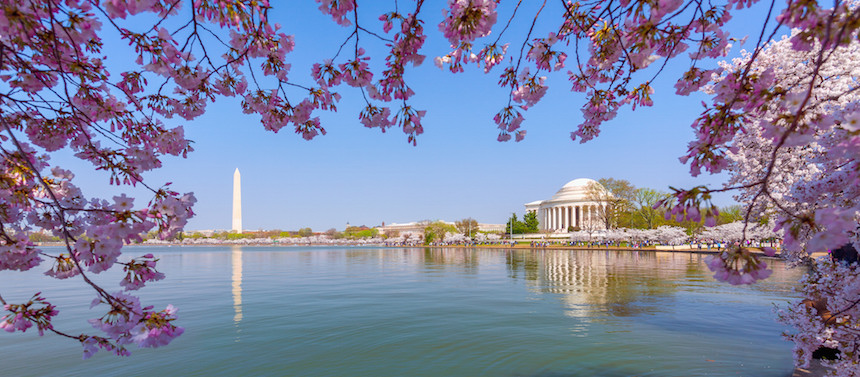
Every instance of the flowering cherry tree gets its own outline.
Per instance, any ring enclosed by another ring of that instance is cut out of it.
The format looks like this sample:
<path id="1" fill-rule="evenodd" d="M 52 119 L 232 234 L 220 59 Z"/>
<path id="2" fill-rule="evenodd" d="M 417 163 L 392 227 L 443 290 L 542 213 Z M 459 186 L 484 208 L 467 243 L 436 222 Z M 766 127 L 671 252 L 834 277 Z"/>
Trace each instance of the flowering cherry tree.
<path id="1" fill-rule="evenodd" d="M 791 34 L 759 51 L 754 61 L 752 52 L 721 66 L 721 72 L 705 90 L 715 96 L 715 106 L 726 106 L 726 110 L 739 117 L 738 131 L 719 145 L 725 156 L 720 162 L 731 177 L 725 189 L 738 190 L 737 200 L 746 203 L 745 225 L 734 238 L 748 239 L 757 237 L 754 220 L 769 218 L 776 221 L 776 230 L 784 234 L 783 254 L 792 262 L 798 263 L 808 258 L 809 253 L 833 250 L 847 244 L 858 246 L 859 181 L 857 160 L 859 135 L 857 97 L 860 49 L 855 33 L 842 42 L 842 30 L 831 30 L 835 39 L 811 40 L 805 32 L 796 28 Z M 826 346 L 840 351 L 839 359 L 828 362 L 840 375 L 853 376 L 860 374 L 857 344 L 860 313 L 860 287 L 857 283 L 858 265 L 829 260 L 815 261 L 812 271 L 802 282 L 802 290 L 809 299 L 823 301 L 829 314 L 798 302 L 781 311 L 781 320 L 796 327 L 797 331 L 787 335 L 795 342 L 796 362 L 807 365 L 817 347 Z M 765 277 L 770 274 L 754 267 L 763 264 L 740 247 L 711 260 L 711 266 L 721 275 L 747 277 Z M 727 105 L 733 101 L 741 102 L 731 93 L 736 75 L 745 69 L 753 83 L 752 92 L 745 94 L 755 105 Z"/>
<path id="2" fill-rule="evenodd" d="M 653 239 L 663 244 L 670 245 L 678 245 L 686 242 L 689 238 L 684 229 L 680 227 L 665 226 L 660 226 L 653 230 L 652 240 Z"/>
<path id="3" fill-rule="evenodd" d="M 94 289 L 93 306 L 107 313 L 90 321 L 98 334 L 67 334 L 50 322 L 60 311 L 38 292 L 27 303 L 8 302 L 0 295 L 6 314 L 0 318 L 0 326 L 7 331 L 45 330 L 80 341 L 86 358 L 101 348 L 126 356 L 127 346 L 160 347 L 182 333 L 173 306 L 157 311 L 129 293 L 163 277 L 153 255 L 122 259 L 122 247 L 153 231 L 168 239 L 180 231 L 193 214 L 194 195 L 144 181 L 144 174 L 160 167 L 165 156 L 184 156 L 194 150 L 178 122 L 195 120 L 217 96 L 240 97 L 242 111 L 259 117 L 263 127 L 276 133 L 287 126 L 307 140 L 325 133 L 318 112 L 336 111 L 342 87 L 366 103 L 357 118 L 363 126 L 385 130 L 398 127 L 414 145 L 423 131 L 424 110 L 409 105 L 414 92 L 407 83 L 407 68 L 423 64 L 427 5 L 421 0 L 394 5 L 371 26 L 359 17 L 357 0 L 316 0 L 320 10 L 350 34 L 335 55 L 314 65 L 309 76 L 292 73 L 288 57 L 295 47 L 294 39 L 268 18 L 272 4 L 265 0 L 32 0 L 4 3 L 0 17 L 0 270 L 27 270 L 42 266 L 50 277 L 82 279 Z M 540 3 L 535 15 L 522 15 L 519 0 L 510 14 L 499 15 L 497 0 L 449 0 L 436 27 L 452 46 L 433 60 L 437 66 L 457 73 L 471 65 L 497 76 L 509 99 L 493 117 L 501 141 L 524 139 L 525 113 L 547 94 L 550 72 L 566 73 L 572 91 L 586 93 L 582 121 L 571 134 L 572 140 L 589 141 L 624 107 L 652 106 L 653 81 L 670 59 L 684 59 L 690 66 L 677 80 L 676 94 L 685 95 L 702 88 L 714 98 L 694 124 L 695 137 L 682 161 L 690 163 L 692 173 L 731 171 L 732 177 L 726 188 L 676 190 L 674 198 L 660 203 L 670 207 L 669 216 L 715 225 L 718 212 L 709 202 L 712 192 L 735 190 L 747 205 L 745 222 L 773 216 L 785 233 L 785 251 L 797 261 L 806 254 L 857 241 L 858 132 L 856 41 L 860 15 L 854 3 L 837 1 L 828 9 L 815 2 L 789 0 L 780 10 L 773 0 L 751 52 L 730 63 L 708 67 L 710 60 L 726 56 L 732 40 L 725 26 L 733 13 L 752 6 L 757 0 L 714 2 L 695 0 L 650 0 Z M 803 351 L 824 340 L 844 351 L 837 364 L 840 375 L 857 375 L 858 355 L 848 338 L 856 334 L 859 298 L 855 267 L 821 264 L 808 282 L 808 293 L 823 296 L 837 319 L 832 324 L 803 326 L 795 340 Z M 109 185 L 145 187 L 152 196 L 138 200 L 122 194 L 108 199 L 87 197 L 73 182 L 75 173 L 54 164 L 50 158 L 63 149 L 107 174 Z M 721 277 L 749 275 L 734 282 L 749 282 L 765 276 L 758 257 L 739 248 L 726 251 L 711 264 Z M 117 73 L 104 48 L 103 35 L 116 35 L 134 51 L 132 68 Z M 122 292 L 111 292 L 95 284 L 89 277 L 112 268 L 123 268 Z M 60 238 L 65 249 L 55 254 L 38 248 L 28 236 L 42 230 Z M 553 31 L 544 36 L 534 35 L 538 18 L 556 4 Z M 372 57 L 364 45 L 368 39 L 385 43 L 384 58 Z M 511 36 L 508 26 L 525 18 L 531 26 L 525 34 Z M 812 322 L 813 314 L 797 309 L 788 317 Z M 767 43 L 788 26 L 796 29 L 780 42 Z M 807 352 L 798 351 L 798 362 L 808 360 Z"/>
<path id="4" fill-rule="evenodd" d="M 782 239 L 782 233 L 780 228 L 778 232 L 774 232 L 774 224 L 762 224 L 758 223 L 754 224 L 748 224 L 742 221 L 732 222 L 733 223 L 724 224 L 709 228 L 705 228 L 699 235 L 701 239 L 723 242 L 738 242 L 743 240 L 758 241 L 772 239 Z M 771 253 L 771 250 L 766 251 Z"/>

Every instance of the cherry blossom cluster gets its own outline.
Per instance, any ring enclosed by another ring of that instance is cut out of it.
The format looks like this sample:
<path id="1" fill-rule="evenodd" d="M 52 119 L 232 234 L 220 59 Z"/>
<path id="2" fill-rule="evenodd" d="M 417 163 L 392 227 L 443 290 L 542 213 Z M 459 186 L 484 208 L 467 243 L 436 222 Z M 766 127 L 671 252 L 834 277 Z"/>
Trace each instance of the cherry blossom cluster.
<path id="1" fill-rule="evenodd" d="M 143 287 L 146 282 L 160 280 L 164 279 L 165 275 L 155 269 L 158 260 L 151 254 L 146 254 L 138 260 L 133 259 L 124 265 L 123 269 L 126 274 L 125 278 L 119 284 L 127 290 L 137 290 Z"/>
<path id="2" fill-rule="evenodd" d="M 538 70 L 555 71 L 559 70 L 565 67 L 565 61 L 567 57 L 566 53 L 558 51 L 554 51 L 552 48 L 559 40 L 555 33 L 550 33 L 548 37 L 535 39 L 532 42 L 526 57 L 530 61 L 534 61 Z"/>
<path id="3" fill-rule="evenodd" d="M 107 299 L 95 299 L 90 306 L 95 307 L 101 304 L 107 304 L 110 308 L 108 312 L 100 318 L 90 320 L 90 325 L 104 333 L 106 337 L 96 336 L 79 336 L 84 348 L 83 358 L 87 359 L 101 349 L 110 351 L 120 356 L 126 356 L 131 353 L 124 347 L 129 344 L 137 344 L 139 348 L 152 348 L 166 345 L 184 332 L 183 328 L 175 326 L 172 322 L 177 319 L 175 306 L 168 305 L 166 309 L 156 312 L 151 306 L 142 308 L 138 298 L 121 292 L 115 292 Z"/>
<path id="4" fill-rule="evenodd" d="M 24 332 L 36 324 L 39 335 L 43 335 L 45 330 L 52 329 L 51 319 L 58 314 L 56 307 L 45 300 L 40 292 L 33 295 L 31 299 L 23 304 L 4 304 L 4 310 L 10 313 L 0 319 L 0 328 L 8 332 L 12 332 L 19 331 Z"/>
<path id="5" fill-rule="evenodd" d="M 723 62 L 702 89 L 713 96 L 713 102 L 693 125 L 697 136 L 683 160 L 691 162 L 691 171 L 728 172 L 731 177 L 723 189 L 690 193 L 695 197 L 717 191 L 735 191 L 737 200 L 746 204 L 745 219 L 748 223 L 771 218 L 775 230 L 785 235 L 781 254 L 794 264 L 804 263 L 811 253 L 828 251 L 850 244 L 859 247 L 860 213 L 859 166 L 856 158 L 860 153 L 860 134 L 854 124 L 857 111 L 860 44 L 856 42 L 856 32 L 845 33 L 842 17 L 857 17 L 853 9 L 822 10 L 810 2 L 809 17 L 818 20 L 812 29 L 796 29 L 789 35 L 730 62 Z M 802 292 L 809 299 L 826 301 L 830 313 L 847 313 L 836 324 L 824 320 L 818 311 L 795 304 L 784 311 L 784 320 L 796 328 L 786 336 L 796 343 L 796 363 L 807 364 L 813 350 L 823 346 L 846 350 L 833 365 L 838 376 L 856 376 L 860 355 L 830 336 L 845 323 L 855 327 L 843 336 L 856 340 L 856 290 L 856 268 L 819 260 L 809 280 L 815 284 L 804 284 Z M 710 266 L 719 274 L 742 281 L 746 266 L 725 262 L 744 257 L 742 253 L 735 251 Z M 800 11 L 793 3 L 780 17 L 786 17 Z M 834 38 L 829 33 L 852 35 L 852 39 Z M 751 227 L 744 227 L 742 237 L 749 237 Z"/>
<path id="6" fill-rule="evenodd" d="M 494 120 L 498 127 L 501 131 L 499 135 L 499 141 L 508 141 L 511 137 L 509 133 L 516 132 L 517 141 L 521 141 L 527 132 L 524 130 L 518 130 L 525 117 L 513 106 L 507 106 L 498 113 L 494 118 Z"/>
<path id="7" fill-rule="evenodd" d="M 715 226 L 719 215 L 719 211 L 716 205 L 710 203 L 711 197 L 706 186 L 699 186 L 688 190 L 684 190 L 673 188 L 674 193 L 671 197 L 657 201 L 653 208 L 667 207 L 664 215 L 667 220 L 674 218 L 678 223 L 686 220 L 696 222 L 700 222 L 704 214 L 704 224 L 707 228 Z M 700 210 L 704 206 L 704 213 Z"/>
<path id="8" fill-rule="evenodd" d="M 710 270 L 715 272 L 714 276 L 715 280 L 727 282 L 733 285 L 747 284 L 751 284 L 759 280 L 765 279 L 771 275 L 773 271 L 767 268 L 767 263 L 745 248 L 735 247 L 716 255 L 710 255 L 705 260 Z"/>
<path id="9" fill-rule="evenodd" d="M 444 19 L 439 25 L 439 29 L 452 46 L 457 46 L 464 42 L 470 42 L 478 38 L 489 35 L 493 26 L 497 20 L 497 16 L 496 7 L 499 1 L 495 0 L 449 0 L 447 8 L 443 11 Z"/>
<path id="10" fill-rule="evenodd" d="M 337 24 L 344 26 L 348 26 L 352 24 L 348 19 L 349 13 L 355 10 L 356 6 L 355 0 L 316 0 L 320 5 L 319 9 L 325 14 L 329 14 Z"/>
<path id="11" fill-rule="evenodd" d="M 383 132 L 393 126 L 399 127 L 408 137 L 408 143 L 417 144 L 417 136 L 424 132 L 421 119 L 426 111 L 413 109 L 407 101 L 414 95 L 404 76 L 409 66 L 417 67 L 423 63 L 425 56 L 419 53 L 425 41 L 423 22 L 419 17 L 423 2 L 418 0 L 413 13 L 387 12 L 377 18 L 382 22 L 382 34 L 388 34 L 395 30 L 391 39 L 367 31 L 365 27 L 359 24 L 357 13 L 358 3 L 353 1 L 320 1 L 323 12 L 332 15 L 337 20 L 352 17 L 355 23 L 337 21 L 343 26 L 351 26 L 353 31 L 344 43 L 344 47 L 352 39 L 354 43 L 354 53 L 344 61 L 337 63 L 338 51 L 335 57 L 313 65 L 311 76 L 318 87 L 311 88 L 312 100 L 307 108 L 308 113 L 316 109 L 336 111 L 335 103 L 340 99 L 340 94 L 332 92 L 333 88 L 344 83 L 361 91 L 367 105 L 359 114 L 360 123 L 369 128 L 378 128 Z M 366 33 L 385 42 L 388 52 L 384 60 L 385 67 L 374 82 L 375 75 L 371 68 L 371 59 L 359 42 L 359 35 Z M 278 91 L 256 100 L 257 106 L 270 106 L 272 99 L 277 100 Z M 302 134 L 307 138 L 315 136 L 317 128 L 321 134 L 326 132 L 318 125 L 318 119 L 314 118 L 316 123 L 309 132 Z M 384 103 L 399 102 L 399 110 L 393 111 L 389 105 L 381 105 L 370 101 L 378 101 Z"/>
<path id="12" fill-rule="evenodd" d="M 776 228 L 773 222 L 766 224 L 756 223 L 752 224 L 741 221 L 704 228 L 699 235 L 700 238 L 728 242 L 741 242 L 751 240 L 781 240 L 785 237 L 782 228 Z M 767 256 L 774 256 L 776 250 L 768 246 L 762 249 Z"/>
<path id="13" fill-rule="evenodd" d="M 793 327 L 795 331 L 788 331 L 783 334 L 787 339 L 794 342 L 794 356 L 797 364 L 803 367 L 808 367 L 815 351 L 821 347 L 827 347 L 839 351 L 839 357 L 834 360 L 820 360 L 823 365 L 832 368 L 833 374 L 840 376 L 857 376 L 856 357 L 857 338 L 860 334 L 860 285 L 858 274 L 858 265 L 824 258 L 815 261 L 811 272 L 801 279 L 802 290 L 809 300 L 821 302 L 824 306 L 819 308 L 806 303 L 810 301 L 799 300 L 777 310 L 780 321 Z"/>

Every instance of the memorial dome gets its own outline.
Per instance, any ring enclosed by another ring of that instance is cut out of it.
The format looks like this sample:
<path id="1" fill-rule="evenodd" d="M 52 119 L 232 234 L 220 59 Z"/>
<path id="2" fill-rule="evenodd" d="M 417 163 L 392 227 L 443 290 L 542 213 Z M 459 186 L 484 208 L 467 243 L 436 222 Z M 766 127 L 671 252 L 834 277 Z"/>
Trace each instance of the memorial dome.
<path id="1" fill-rule="evenodd" d="M 595 180 L 587 178 L 578 178 L 567 183 L 551 197 L 550 201 L 580 201 L 587 200 L 589 187 L 594 184 L 602 188 L 602 186 Z"/>
<path id="2" fill-rule="evenodd" d="M 607 200 L 613 196 L 598 181 L 588 178 L 579 178 L 568 182 L 564 185 L 549 199 L 530 202 L 525 204 L 526 211 L 536 214 L 540 230 L 548 230 L 556 232 L 566 232 L 572 229 L 575 230 L 588 228 L 592 230 L 603 229 L 603 225 L 599 217 L 599 209 L 605 207 Z M 594 188 L 604 192 L 594 196 Z"/>

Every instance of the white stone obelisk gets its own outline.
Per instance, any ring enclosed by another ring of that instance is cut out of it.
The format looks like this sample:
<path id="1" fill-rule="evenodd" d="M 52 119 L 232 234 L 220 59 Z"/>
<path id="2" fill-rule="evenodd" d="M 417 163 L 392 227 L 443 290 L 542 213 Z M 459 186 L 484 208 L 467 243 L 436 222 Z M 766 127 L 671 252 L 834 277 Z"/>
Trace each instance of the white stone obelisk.
<path id="1" fill-rule="evenodd" d="M 233 180 L 233 203 L 232 226 L 232 230 L 238 233 L 242 233 L 242 226 L 241 203 L 241 179 L 239 169 L 237 168 L 234 173 Z"/>

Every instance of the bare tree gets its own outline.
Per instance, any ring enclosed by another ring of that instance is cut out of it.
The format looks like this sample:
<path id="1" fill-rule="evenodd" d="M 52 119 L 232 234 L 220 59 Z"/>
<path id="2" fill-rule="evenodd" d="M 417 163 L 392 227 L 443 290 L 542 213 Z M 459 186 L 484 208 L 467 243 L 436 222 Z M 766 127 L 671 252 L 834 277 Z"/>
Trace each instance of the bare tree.
<path id="1" fill-rule="evenodd" d="M 478 223 L 475 219 L 470 218 L 466 218 L 455 222 L 455 225 L 458 231 L 459 231 L 463 234 L 468 237 L 472 237 L 473 234 L 479 230 Z"/>
<path id="2" fill-rule="evenodd" d="M 587 198 L 598 203 L 597 210 L 597 216 L 603 223 L 606 229 L 610 229 L 618 227 L 621 220 L 622 214 L 630 212 L 632 199 L 633 200 L 635 188 L 629 181 L 610 178 L 600 178 L 597 183 L 591 183 L 587 188 Z"/>

